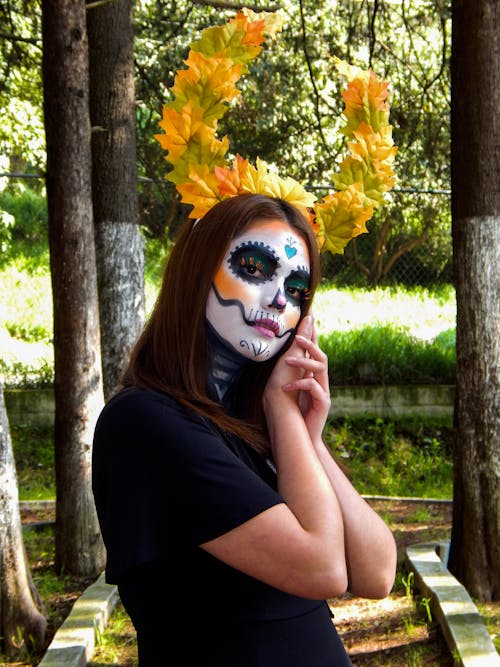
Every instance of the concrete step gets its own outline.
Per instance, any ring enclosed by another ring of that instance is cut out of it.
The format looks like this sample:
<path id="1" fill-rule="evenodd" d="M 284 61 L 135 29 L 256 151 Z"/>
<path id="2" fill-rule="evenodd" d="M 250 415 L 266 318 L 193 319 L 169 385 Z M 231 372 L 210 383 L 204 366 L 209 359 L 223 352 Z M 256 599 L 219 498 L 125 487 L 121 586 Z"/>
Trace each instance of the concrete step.
<path id="1" fill-rule="evenodd" d="M 406 552 L 409 568 L 414 572 L 416 585 L 422 594 L 431 598 L 431 608 L 440 625 L 447 644 L 457 664 L 467 667 L 500 667 L 500 658 L 478 610 L 467 591 L 446 567 L 448 544 L 426 543 L 409 546 Z"/>

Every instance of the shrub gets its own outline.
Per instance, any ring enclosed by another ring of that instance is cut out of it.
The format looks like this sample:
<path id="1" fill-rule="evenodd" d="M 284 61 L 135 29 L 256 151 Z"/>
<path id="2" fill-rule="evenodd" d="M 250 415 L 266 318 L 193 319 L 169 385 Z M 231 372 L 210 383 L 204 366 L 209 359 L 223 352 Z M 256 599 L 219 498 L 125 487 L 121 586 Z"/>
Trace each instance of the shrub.
<path id="1" fill-rule="evenodd" d="M 319 337 L 320 345 L 328 357 L 331 384 L 453 384 L 455 380 L 455 356 L 454 331 L 450 330 L 442 333 L 432 342 L 424 341 L 410 335 L 406 329 L 389 325 L 375 325 L 349 331 L 334 331 Z"/>

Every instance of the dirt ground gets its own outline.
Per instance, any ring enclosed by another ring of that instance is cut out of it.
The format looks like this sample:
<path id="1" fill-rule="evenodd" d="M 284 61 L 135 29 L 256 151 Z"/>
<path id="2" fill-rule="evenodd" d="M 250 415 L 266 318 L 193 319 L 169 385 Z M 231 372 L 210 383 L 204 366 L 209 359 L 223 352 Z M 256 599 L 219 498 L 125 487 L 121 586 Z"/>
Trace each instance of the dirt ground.
<path id="1" fill-rule="evenodd" d="M 350 656 L 354 666 L 431 667 L 451 667 L 454 663 L 438 627 L 433 620 L 429 623 L 426 601 L 416 596 L 407 595 L 408 578 L 403 565 L 405 547 L 409 544 L 426 541 L 448 539 L 451 527 L 451 504 L 376 500 L 370 502 L 389 524 L 397 541 L 400 567 L 393 593 L 383 600 L 364 600 L 347 595 L 329 602 L 334 614 L 334 621 Z M 115 636 L 101 643 L 91 667 L 103 667 L 114 664 L 123 667 L 132 667 L 137 664 L 136 650 L 132 625 L 125 620 L 112 630 Z M 51 634 L 70 610 L 73 603 L 88 582 L 76 579 L 67 581 L 67 591 L 52 594 L 49 603 L 53 618 L 50 624 Z M 49 511 L 42 514 L 25 512 L 23 516 L 23 523 L 53 519 Z M 0 663 L 0 667 L 26 667 L 38 664 L 39 657 L 30 662 Z M 35 563 L 33 570 L 36 577 L 37 569 L 51 566 L 44 558 Z"/>
<path id="2" fill-rule="evenodd" d="M 354 666 L 429 667 L 452 667 L 453 661 L 439 627 L 434 621 L 429 624 L 425 604 L 419 602 L 419 597 L 409 597 L 401 580 L 405 577 L 404 560 L 405 546 L 419 542 L 449 539 L 451 527 L 451 504 L 439 504 L 392 501 L 371 501 L 372 505 L 390 524 L 398 546 L 399 574 L 393 593 L 383 600 L 365 600 L 347 595 L 341 599 L 330 601 L 337 629 L 342 638 Z"/>

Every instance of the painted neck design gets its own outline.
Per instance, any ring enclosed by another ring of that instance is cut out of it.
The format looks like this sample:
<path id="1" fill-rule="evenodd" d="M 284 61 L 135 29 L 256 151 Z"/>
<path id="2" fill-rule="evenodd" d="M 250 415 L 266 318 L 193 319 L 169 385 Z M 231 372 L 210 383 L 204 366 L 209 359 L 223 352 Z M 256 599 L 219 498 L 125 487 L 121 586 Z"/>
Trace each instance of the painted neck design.
<path id="1" fill-rule="evenodd" d="M 248 361 L 245 357 L 237 352 L 230 346 L 221 339 L 211 324 L 207 320 L 208 338 L 208 344 L 210 364 L 208 376 L 208 385 L 214 397 L 222 401 L 228 389 L 239 374 Z"/>

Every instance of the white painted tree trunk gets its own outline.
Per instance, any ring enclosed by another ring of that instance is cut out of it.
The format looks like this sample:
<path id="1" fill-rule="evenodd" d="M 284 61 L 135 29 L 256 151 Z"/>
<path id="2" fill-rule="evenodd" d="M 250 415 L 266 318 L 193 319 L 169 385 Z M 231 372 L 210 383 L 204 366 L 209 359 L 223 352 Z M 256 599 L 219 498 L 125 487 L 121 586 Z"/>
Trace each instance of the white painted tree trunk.
<path id="1" fill-rule="evenodd" d="M 454 0 L 452 7 L 453 38 L 452 43 L 452 204 L 454 265 L 457 296 L 457 366 L 454 462 L 454 513 L 449 567 L 474 597 L 480 600 L 500 599 L 500 277 L 500 35 L 500 3 L 496 0 Z"/>
<path id="2" fill-rule="evenodd" d="M 24 547 L 19 507 L 17 479 L 11 439 L 2 385 L 0 383 L 0 648 L 6 655 L 14 655 L 34 648 L 38 650 L 43 647 L 47 620 L 41 611 L 42 607 L 40 598 L 33 583 Z"/>
<path id="3" fill-rule="evenodd" d="M 88 10 L 90 85 L 90 109 L 92 128 L 92 182 L 99 297 L 103 376 L 105 397 L 109 398 L 117 388 L 122 371 L 127 364 L 130 352 L 138 337 L 144 323 L 144 256 L 142 236 L 138 225 L 137 160 L 135 129 L 135 96 L 133 50 L 132 0 L 104 4 Z"/>

